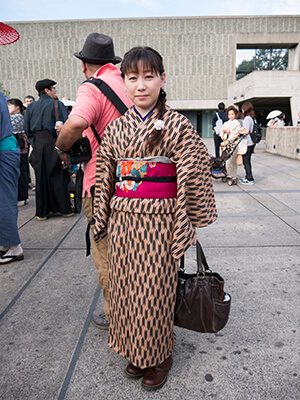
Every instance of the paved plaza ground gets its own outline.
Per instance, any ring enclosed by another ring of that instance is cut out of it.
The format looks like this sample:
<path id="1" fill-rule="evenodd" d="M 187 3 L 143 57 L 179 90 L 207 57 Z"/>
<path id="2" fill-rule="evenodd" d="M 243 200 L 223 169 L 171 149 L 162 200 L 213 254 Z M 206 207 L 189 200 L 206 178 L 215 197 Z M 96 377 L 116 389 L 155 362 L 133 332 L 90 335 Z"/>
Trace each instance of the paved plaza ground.
<path id="1" fill-rule="evenodd" d="M 214 185 L 219 218 L 212 226 L 198 230 L 198 236 L 212 270 L 219 272 L 225 278 L 225 289 L 232 295 L 232 308 L 228 325 L 219 334 L 202 334 L 175 327 L 177 338 L 173 364 L 166 385 L 158 391 L 151 393 L 142 389 L 140 382 L 127 379 L 124 373 L 127 362 L 107 346 L 107 332 L 100 330 L 89 321 L 95 306 L 101 306 L 102 298 L 92 257 L 85 257 L 85 237 L 86 221 L 82 214 L 67 218 L 54 216 L 46 221 L 38 221 L 35 217 L 34 192 L 30 191 L 30 203 L 19 209 L 19 229 L 25 256 L 24 261 L 1 266 L 0 319 L 0 342 L 1 346 L 0 365 L 0 400 L 119 400 L 123 399 L 190 400 L 198 399 L 233 400 L 300 400 L 299 316 L 300 202 L 300 162 L 266 153 L 262 141 L 253 155 L 255 186 L 231 186 L 214 179 Z M 195 269 L 195 248 L 191 248 L 187 254 L 189 272 Z M 206 139 L 207 146 L 212 151 L 212 139 Z M 238 174 L 243 177 L 243 167 L 239 167 Z"/>

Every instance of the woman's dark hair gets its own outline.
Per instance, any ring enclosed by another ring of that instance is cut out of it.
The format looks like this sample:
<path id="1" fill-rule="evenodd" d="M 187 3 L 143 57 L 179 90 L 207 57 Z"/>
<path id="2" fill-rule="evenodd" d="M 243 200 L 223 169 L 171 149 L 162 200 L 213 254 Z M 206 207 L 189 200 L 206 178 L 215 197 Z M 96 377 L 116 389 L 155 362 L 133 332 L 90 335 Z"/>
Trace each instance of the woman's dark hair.
<path id="1" fill-rule="evenodd" d="M 249 102 L 245 102 L 242 106 L 243 118 L 244 118 L 249 115 L 254 119 L 255 119 L 255 114 L 254 109 L 252 103 Z"/>
<path id="2" fill-rule="evenodd" d="M 227 116 L 228 114 L 228 112 L 232 110 L 233 111 L 234 111 L 236 119 L 237 118 L 239 117 L 239 112 L 236 108 L 236 107 L 232 105 L 228 107 L 226 113 L 227 111 Z"/>
<path id="3" fill-rule="evenodd" d="M 15 98 L 10 98 L 12 99 L 7 100 L 7 104 L 14 105 L 14 106 L 19 107 L 20 111 L 21 115 L 22 113 L 23 115 L 24 109 L 23 103 L 19 99 Z"/>
<path id="4" fill-rule="evenodd" d="M 161 76 L 164 72 L 163 60 L 160 54 L 155 50 L 149 47 L 135 47 L 130 50 L 125 54 L 120 68 L 122 78 L 124 79 L 126 74 L 133 72 L 138 73 L 138 65 L 141 60 L 144 68 L 149 69 L 153 73 L 155 73 Z M 151 133 L 149 138 L 146 144 L 147 149 L 151 152 L 162 140 L 162 131 L 154 129 Z M 163 119 L 163 116 L 166 110 L 166 95 L 165 91 L 161 88 L 156 106 L 158 109 L 158 119 Z"/>

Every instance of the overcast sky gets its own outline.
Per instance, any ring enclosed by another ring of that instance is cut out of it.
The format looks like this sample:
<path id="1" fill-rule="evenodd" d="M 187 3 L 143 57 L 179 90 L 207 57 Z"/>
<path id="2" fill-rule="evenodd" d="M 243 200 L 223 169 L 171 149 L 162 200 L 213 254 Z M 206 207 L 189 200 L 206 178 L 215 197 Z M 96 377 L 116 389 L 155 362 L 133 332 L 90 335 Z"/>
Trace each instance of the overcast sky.
<path id="1" fill-rule="evenodd" d="M 83 19 L 122 18 L 171 17 L 180 16 L 236 16 L 259 15 L 293 15 L 300 14 L 300 0 L 207 0 L 107 0 L 90 0 L 86 2 L 77 0 L 20 0 L 8 1 L 2 0 L 0 7 L 0 22 L 25 21 L 54 20 Z"/>

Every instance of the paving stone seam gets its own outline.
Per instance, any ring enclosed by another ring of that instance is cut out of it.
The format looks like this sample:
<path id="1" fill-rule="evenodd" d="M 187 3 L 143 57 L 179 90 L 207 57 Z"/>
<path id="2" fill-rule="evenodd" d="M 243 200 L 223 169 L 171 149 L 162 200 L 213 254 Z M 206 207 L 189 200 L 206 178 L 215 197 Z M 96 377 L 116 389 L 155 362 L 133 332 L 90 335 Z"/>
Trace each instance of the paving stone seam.
<path id="1" fill-rule="evenodd" d="M 269 193 L 267 193 L 268 196 L 274 199 L 278 202 L 286 207 L 297 214 L 298 215 L 300 215 L 300 213 L 296 210 L 289 206 L 284 202 L 280 200 L 276 197 Z M 269 207 L 263 206 L 267 208 Z M 255 199 L 258 201 L 260 200 Z"/>
<path id="2" fill-rule="evenodd" d="M 300 245 L 296 244 L 286 244 L 288 245 L 282 244 L 276 244 L 272 245 L 268 244 L 264 245 L 262 244 L 258 244 L 260 245 L 246 245 L 228 246 L 230 245 L 222 246 L 213 246 L 205 245 L 205 249 L 211 249 L 209 250 L 218 249 L 243 249 L 247 249 L 268 248 L 296 248 L 300 247 Z"/>
<path id="3" fill-rule="evenodd" d="M 240 216 L 234 215 L 218 215 L 218 219 L 249 219 L 249 215 L 238 215 Z M 257 214 L 252 216 L 252 219 L 255 218 L 263 219 L 274 218 L 274 215 L 259 215 Z M 282 214 L 282 218 L 285 217 L 290 217 L 295 215 L 287 214 Z"/>
<path id="4" fill-rule="evenodd" d="M 19 226 L 18 229 L 19 230 L 25 226 L 30 222 L 35 219 L 35 216 L 33 216 L 33 217 L 27 220 L 24 224 Z"/>
<path id="5" fill-rule="evenodd" d="M 268 207 L 264 204 L 248 191 L 241 187 L 241 191 L 242 190 L 246 193 L 263 207 L 266 209 L 283 222 L 293 230 L 299 234 L 300 234 L 300 232 L 294 227 L 277 214 L 277 213 Z M 272 196 L 269 197 L 271 197 L 278 201 L 280 203 L 286 206 L 286 207 L 290 209 L 297 214 L 300 215 L 299 213 L 291 208 L 287 205 L 276 198 Z"/>
<path id="6" fill-rule="evenodd" d="M 261 156 L 259 158 L 260 161 L 259 162 L 257 157 L 255 157 L 255 164 L 258 164 L 263 166 L 263 167 L 271 169 L 280 173 L 283 173 L 290 176 L 296 178 L 294 179 L 299 179 L 298 177 L 285 171 L 282 171 L 282 166 L 287 167 L 289 166 L 285 163 L 281 163 L 272 159 L 272 165 L 266 165 L 266 164 L 262 162 L 263 161 L 269 161 L 271 159 Z M 282 157 L 283 160 L 285 160 L 298 161 L 294 159 L 285 158 L 287 157 Z M 274 165 L 278 165 L 278 167 L 274 167 Z"/>
<path id="7" fill-rule="evenodd" d="M 81 352 L 82 347 L 84 343 L 85 339 L 92 316 L 94 310 L 101 292 L 101 288 L 100 285 L 97 285 L 97 288 L 94 294 L 93 300 L 90 307 L 88 314 L 83 327 L 71 360 L 63 382 L 58 396 L 58 400 L 64 400 L 66 394 L 71 381 L 72 376 L 74 371 Z"/>
<path id="8" fill-rule="evenodd" d="M 273 193 L 300 193 L 300 190 L 267 190 L 261 189 L 257 184 L 256 187 L 252 187 L 251 190 L 252 188 L 251 192 L 261 192 L 266 194 Z M 244 194 L 243 192 L 236 190 L 237 191 L 229 190 L 216 190 L 216 188 L 214 188 L 214 192 L 218 194 Z"/>
<path id="9" fill-rule="evenodd" d="M 27 281 L 3 311 L 0 315 L 0 322 L 4 317 L 10 310 L 16 302 L 21 296 L 31 283 L 34 279 L 47 263 L 56 252 L 59 248 L 60 246 L 73 230 L 78 223 L 82 217 L 84 215 L 81 215 L 74 223 L 71 227 L 59 242 L 53 249 L 51 252 L 37 269 Z"/>
<path id="10" fill-rule="evenodd" d="M 22 246 L 22 248 L 28 250 L 26 251 L 35 250 L 50 250 L 53 248 L 51 247 L 28 247 Z M 80 247 L 73 248 L 75 247 L 70 247 L 60 248 L 59 251 L 77 250 L 86 250 L 86 247 L 84 246 Z"/>

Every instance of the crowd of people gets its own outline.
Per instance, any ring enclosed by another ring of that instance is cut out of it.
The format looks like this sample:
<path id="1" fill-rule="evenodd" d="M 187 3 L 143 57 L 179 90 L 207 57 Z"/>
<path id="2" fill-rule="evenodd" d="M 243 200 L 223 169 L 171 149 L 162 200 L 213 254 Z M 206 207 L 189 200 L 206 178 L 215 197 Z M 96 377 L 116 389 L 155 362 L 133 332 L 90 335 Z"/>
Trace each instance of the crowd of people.
<path id="1" fill-rule="evenodd" d="M 28 189 L 35 189 L 36 215 L 37 220 L 46 220 L 50 214 L 61 213 L 64 217 L 73 215 L 70 211 L 70 198 L 68 188 L 70 177 L 69 172 L 62 169 L 62 164 L 54 149 L 56 138 L 61 126 L 68 116 L 68 112 L 64 104 L 57 99 L 55 86 L 56 82 L 45 78 L 36 82 L 36 89 L 40 98 L 36 102 L 34 97 L 29 95 L 24 98 L 24 102 L 17 98 L 6 99 L 2 94 L 1 109 L 1 138 L 0 145 L 2 185 L 0 214 L 1 224 L 0 242 L 1 248 L 0 263 L 5 264 L 24 259 L 24 256 L 17 229 L 18 208 L 26 205 L 29 201 Z M 35 176 L 35 186 L 31 187 L 31 178 L 29 161 L 34 170 Z M 61 120 L 61 125 L 56 126 L 57 120 Z M 32 151 L 29 159 L 29 150 Z"/>
<path id="2" fill-rule="evenodd" d="M 240 118 L 240 113 L 237 107 L 233 105 L 229 106 L 225 113 L 225 105 L 222 101 L 218 106 L 218 110 L 214 115 L 212 121 L 212 127 L 214 131 L 215 157 L 220 159 L 220 147 L 223 151 L 223 155 L 228 155 L 226 158 L 226 179 L 231 184 L 237 184 L 237 166 L 241 164 L 240 160 L 242 157 L 242 164 L 244 165 L 245 177 L 239 180 L 241 184 L 250 185 L 254 185 L 254 180 L 252 170 L 251 158 L 254 151 L 255 145 L 251 137 L 254 127 L 254 122 L 256 121 L 254 109 L 252 103 L 246 102 L 242 105 L 241 110 L 243 119 Z"/>
<path id="3" fill-rule="evenodd" d="M 161 55 L 151 47 L 134 47 L 125 54 L 123 60 L 115 55 L 112 38 L 104 34 L 90 33 L 81 50 L 73 55 L 81 61 L 82 70 L 87 80 L 79 87 L 75 104 L 65 97 L 65 104 L 56 97 L 55 81 L 48 79 L 36 81 L 39 100 L 27 95 L 23 103 L 18 99 L 7 99 L 0 93 L 1 118 L 0 123 L 0 176 L 1 220 L 5 227 L 0 233 L 1 264 L 22 260 L 24 256 L 17 227 L 18 207 L 28 204 L 29 161 L 35 172 L 36 219 L 43 221 L 53 214 L 71 216 L 68 188 L 70 173 L 68 152 L 75 142 L 83 136 L 88 138 L 91 148 L 90 161 L 83 163 L 84 171 L 82 186 L 83 208 L 92 237 L 92 253 L 104 299 L 104 309 L 94 311 L 92 319 L 97 328 L 109 330 L 108 345 L 129 361 L 125 371 L 128 377 L 135 379 L 142 378 L 142 386 L 148 390 L 156 390 L 165 384 L 170 367 L 176 339 L 173 330 L 177 282 L 178 260 L 196 240 L 196 228 L 206 226 L 214 222 L 217 216 L 208 152 L 198 133 L 186 117 L 170 108 L 166 103 L 165 81 L 166 75 Z M 255 116 L 252 104 L 248 102 L 242 105 L 243 120 L 239 120 L 239 112 L 234 105 L 227 108 L 221 102 L 213 119 L 214 138 L 216 157 L 220 157 L 220 147 L 244 137 L 227 165 L 229 177 L 237 180 L 237 157 L 242 155 L 246 178 L 241 180 L 241 184 L 254 184 L 251 165 L 251 158 L 255 146 L 251 138 Z M 115 96 L 113 101 L 102 88 L 107 84 Z M 124 115 L 115 103 L 121 103 L 124 108 Z"/>

